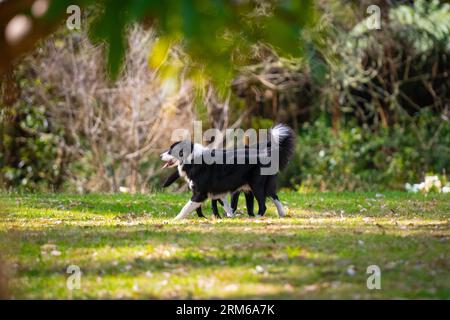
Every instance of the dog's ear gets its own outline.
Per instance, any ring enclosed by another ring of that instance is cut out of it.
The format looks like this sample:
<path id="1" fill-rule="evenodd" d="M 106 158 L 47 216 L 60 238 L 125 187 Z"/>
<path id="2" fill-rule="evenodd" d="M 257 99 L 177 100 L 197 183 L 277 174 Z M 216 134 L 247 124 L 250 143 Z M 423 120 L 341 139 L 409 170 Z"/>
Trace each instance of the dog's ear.
<path id="1" fill-rule="evenodd" d="M 180 177 L 179 174 L 178 170 L 177 170 L 169 176 L 165 181 L 163 184 L 163 188 L 165 188 L 171 185 L 172 184 Z"/>

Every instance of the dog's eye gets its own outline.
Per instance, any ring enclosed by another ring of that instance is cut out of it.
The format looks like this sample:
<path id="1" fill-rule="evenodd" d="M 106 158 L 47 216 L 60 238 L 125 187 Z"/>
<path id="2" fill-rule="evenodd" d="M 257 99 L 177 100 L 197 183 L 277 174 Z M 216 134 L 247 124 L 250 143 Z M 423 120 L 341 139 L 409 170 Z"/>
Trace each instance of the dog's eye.
<path id="1" fill-rule="evenodd" d="M 183 150 L 180 150 L 179 154 L 182 158 L 183 154 Z"/>

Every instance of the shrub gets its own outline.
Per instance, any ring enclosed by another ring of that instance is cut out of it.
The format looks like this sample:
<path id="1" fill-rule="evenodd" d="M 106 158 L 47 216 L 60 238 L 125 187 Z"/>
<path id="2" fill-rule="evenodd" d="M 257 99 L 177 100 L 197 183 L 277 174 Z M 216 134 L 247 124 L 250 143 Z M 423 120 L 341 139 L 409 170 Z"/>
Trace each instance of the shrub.
<path id="1" fill-rule="evenodd" d="M 311 189 L 318 190 L 380 190 L 390 188 L 403 189 L 405 182 L 421 181 L 426 174 L 432 172 L 445 175 L 450 163 L 450 123 L 436 117 L 428 110 L 424 110 L 412 121 L 402 125 L 398 124 L 377 130 L 359 126 L 354 123 L 349 123 L 337 130 L 332 129 L 324 116 L 312 123 L 304 125 L 299 136 L 296 156 L 287 169 L 280 177 L 280 186 L 289 187 L 305 190 Z"/>

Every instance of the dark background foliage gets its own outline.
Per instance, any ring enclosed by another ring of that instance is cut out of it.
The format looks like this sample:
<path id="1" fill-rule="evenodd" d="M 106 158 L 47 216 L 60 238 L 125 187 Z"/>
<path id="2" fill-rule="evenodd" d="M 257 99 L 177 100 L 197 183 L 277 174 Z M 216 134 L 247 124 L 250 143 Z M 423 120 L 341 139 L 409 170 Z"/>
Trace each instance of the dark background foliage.
<path id="1" fill-rule="evenodd" d="M 204 128 L 215 127 L 222 130 L 227 127 L 266 128 L 277 122 L 289 123 L 298 134 L 297 153 L 288 168 L 280 177 L 280 186 L 302 190 L 368 190 L 403 189 L 406 182 L 419 182 L 428 174 L 437 174 L 446 182 L 450 165 L 449 37 L 450 33 L 450 6 L 447 1 L 319 1 L 244 2 L 234 5 L 226 1 L 160 2 L 143 1 L 107 1 L 94 4 L 84 0 L 83 31 L 60 29 L 3 73 L 0 138 L 0 185 L 5 188 L 93 191 L 118 191 L 121 187 L 134 192 L 158 188 L 163 174 L 158 168 L 158 151 L 170 142 L 167 133 L 196 119 L 204 120 Z M 382 27 L 380 31 L 367 28 L 369 2 L 374 2 L 381 7 Z M 60 16 L 69 2 L 53 1 L 48 18 Z M 132 33 L 137 21 L 140 27 Z M 95 68 L 94 72 L 79 72 Z"/>

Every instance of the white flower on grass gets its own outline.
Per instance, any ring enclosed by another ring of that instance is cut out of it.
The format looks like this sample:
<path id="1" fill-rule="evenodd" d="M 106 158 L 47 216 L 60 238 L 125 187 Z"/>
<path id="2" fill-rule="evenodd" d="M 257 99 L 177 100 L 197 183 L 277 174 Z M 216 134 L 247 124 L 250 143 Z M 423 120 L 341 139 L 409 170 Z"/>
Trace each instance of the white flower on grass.
<path id="1" fill-rule="evenodd" d="M 435 187 L 439 190 L 440 190 L 442 186 L 441 181 L 440 181 L 438 176 L 426 176 L 425 179 L 425 185 L 426 191 L 428 191 L 432 188 Z"/>
<path id="2" fill-rule="evenodd" d="M 405 183 L 405 188 L 408 192 L 412 192 L 415 193 L 420 192 L 427 193 L 433 190 L 435 190 L 439 192 L 447 192 L 443 190 L 447 190 L 446 186 L 442 187 L 442 184 L 438 176 L 434 175 L 435 176 L 426 176 L 423 182 L 416 184 Z"/>
<path id="3" fill-rule="evenodd" d="M 411 192 L 416 193 L 421 190 L 422 186 L 419 185 L 421 184 L 413 184 L 413 185 L 409 183 L 406 183 L 405 185 L 405 189 L 409 192 Z"/>

